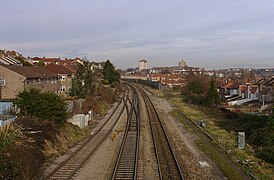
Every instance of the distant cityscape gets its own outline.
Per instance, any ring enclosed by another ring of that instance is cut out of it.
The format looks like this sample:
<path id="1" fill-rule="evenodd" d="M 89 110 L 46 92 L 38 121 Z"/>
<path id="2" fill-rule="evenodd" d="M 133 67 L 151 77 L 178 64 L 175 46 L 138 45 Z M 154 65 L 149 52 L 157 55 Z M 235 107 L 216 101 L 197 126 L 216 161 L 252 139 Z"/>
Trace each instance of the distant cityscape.
<path id="1" fill-rule="evenodd" d="M 225 69 L 207 70 L 203 68 L 197 67 L 188 67 L 186 60 L 181 60 L 178 62 L 178 66 L 162 67 L 156 67 L 148 68 L 149 61 L 142 58 L 139 62 L 139 67 L 133 68 L 128 68 L 122 73 L 121 78 L 125 80 L 138 81 L 143 81 L 152 82 L 149 84 L 156 86 L 160 88 L 172 88 L 177 87 L 181 88 L 187 85 L 188 80 L 191 76 L 196 75 L 203 75 L 215 78 L 216 80 L 216 87 L 219 94 L 222 100 L 230 105 L 242 105 L 251 102 L 260 102 L 264 104 L 268 102 L 271 104 L 273 100 L 274 84 L 274 68 L 257 69 L 247 68 L 233 68 Z M 265 106 L 262 107 L 266 108 Z"/>
<path id="2" fill-rule="evenodd" d="M 246 98 L 251 100 L 255 99 L 268 101 L 272 101 L 273 82 L 274 68 L 257 69 L 247 68 L 233 68 L 225 69 L 207 70 L 201 67 L 192 67 L 188 66 L 187 60 L 179 60 L 177 66 L 161 67 L 153 67 L 149 68 L 149 60 L 145 59 L 141 59 L 135 64 L 139 63 L 137 67 L 129 68 L 125 70 L 120 70 L 121 74 L 121 79 L 141 80 L 151 82 L 156 82 L 160 84 L 161 88 L 186 87 L 188 77 L 192 75 L 205 75 L 216 78 L 217 87 L 221 97 L 229 102 L 235 100 Z M 16 51 L 0 50 L 0 99 L 13 99 L 22 87 L 33 86 L 44 91 L 50 90 L 65 97 L 67 96 L 72 85 L 72 80 L 77 74 L 77 63 L 83 64 L 83 61 L 88 61 L 91 65 L 92 70 L 102 69 L 104 65 L 104 62 L 91 62 L 84 58 L 77 57 L 72 59 L 65 58 L 35 57 L 26 57 Z M 18 79 L 18 83 L 9 83 L 10 80 L 14 81 L 14 79 Z M 97 81 L 101 81 L 99 77 Z"/>

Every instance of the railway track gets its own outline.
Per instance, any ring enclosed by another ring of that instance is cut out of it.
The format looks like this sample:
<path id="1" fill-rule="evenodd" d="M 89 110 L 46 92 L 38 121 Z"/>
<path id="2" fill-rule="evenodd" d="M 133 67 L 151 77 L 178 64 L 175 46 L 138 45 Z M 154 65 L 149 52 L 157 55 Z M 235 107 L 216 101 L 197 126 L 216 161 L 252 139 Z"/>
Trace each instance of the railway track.
<path id="1" fill-rule="evenodd" d="M 113 173 L 112 178 L 113 180 L 118 179 L 128 179 L 132 180 L 137 178 L 138 150 L 139 143 L 140 125 L 139 120 L 140 122 L 139 107 L 139 101 L 136 90 L 131 86 L 131 87 L 133 91 L 133 96 L 132 101 L 130 101 L 131 106 L 130 108 L 128 117 L 126 130 L 123 137 L 122 144 L 120 150 Z"/>
<path id="2" fill-rule="evenodd" d="M 175 156 L 174 151 L 171 146 L 169 141 L 165 130 L 156 110 L 152 102 L 149 97 L 146 93 L 142 88 L 138 87 L 138 89 L 141 93 L 145 102 L 147 108 L 147 112 L 149 116 L 150 126 L 151 129 L 155 152 L 158 166 L 158 170 L 160 179 L 184 179 L 183 174 L 181 170 L 177 160 Z"/>
<path id="3" fill-rule="evenodd" d="M 119 103 L 113 112 L 97 131 L 85 141 L 77 151 L 73 153 L 71 157 L 70 157 L 62 163 L 52 172 L 44 179 L 71 179 L 76 178 L 77 173 L 81 167 L 82 167 L 92 154 L 99 146 L 108 136 L 111 131 L 120 118 L 124 110 L 126 105 L 127 97 L 125 96 Z"/>

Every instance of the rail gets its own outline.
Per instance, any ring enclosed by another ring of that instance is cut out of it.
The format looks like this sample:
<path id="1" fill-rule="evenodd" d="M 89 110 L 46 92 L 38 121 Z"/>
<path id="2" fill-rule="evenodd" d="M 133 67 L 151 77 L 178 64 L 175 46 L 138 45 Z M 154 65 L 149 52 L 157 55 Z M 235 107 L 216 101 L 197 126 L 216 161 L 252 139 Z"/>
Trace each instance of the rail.
<path id="1" fill-rule="evenodd" d="M 110 123 L 110 121 L 118 110 L 122 103 L 124 98 L 123 98 L 116 107 L 108 118 L 96 132 L 92 135 L 82 144 L 78 150 L 73 153 L 70 157 L 63 162 L 53 171 L 44 179 L 71 179 L 78 171 L 83 165 L 90 157 L 92 154 L 100 145 L 106 138 L 120 118 L 125 108 L 125 105 L 121 105 L 124 106 L 120 108 L 120 111 L 114 122 Z M 90 147 L 94 146 L 94 148 L 90 148 Z M 93 145 L 96 144 L 96 146 Z"/>
<path id="2" fill-rule="evenodd" d="M 137 178 L 138 156 L 139 143 L 140 129 L 140 125 L 139 120 L 140 122 L 139 107 L 139 101 L 136 90 L 131 86 L 129 87 L 131 87 L 133 91 L 133 96 L 131 104 L 130 102 L 131 107 L 129 113 L 126 130 L 124 134 L 121 146 L 119 155 L 118 155 L 114 170 L 113 172 L 112 179 L 133 179 L 135 180 Z"/>
<path id="3" fill-rule="evenodd" d="M 149 116 L 150 124 L 154 146 L 158 167 L 158 170 L 160 179 L 184 179 L 184 177 L 178 162 L 175 155 L 174 151 L 167 136 L 166 130 L 165 129 L 153 104 L 151 100 L 144 90 L 142 88 L 138 87 L 145 101 L 145 102 Z"/>

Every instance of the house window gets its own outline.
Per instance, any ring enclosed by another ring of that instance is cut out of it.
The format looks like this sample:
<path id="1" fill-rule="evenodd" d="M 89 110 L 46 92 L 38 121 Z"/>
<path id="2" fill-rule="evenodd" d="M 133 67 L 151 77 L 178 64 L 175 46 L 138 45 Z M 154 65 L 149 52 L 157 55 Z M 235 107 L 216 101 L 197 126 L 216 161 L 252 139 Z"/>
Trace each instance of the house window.
<path id="1" fill-rule="evenodd" d="M 65 76 L 61 76 L 61 80 L 65 80 Z"/>
<path id="2" fill-rule="evenodd" d="M 63 84 L 61 87 L 61 92 L 65 92 L 65 86 Z"/>
<path id="3" fill-rule="evenodd" d="M 5 79 L 0 79 L 0 86 L 5 86 Z"/>
<path id="4" fill-rule="evenodd" d="M 36 86 L 37 82 L 34 78 L 32 81 L 34 86 L 35 84 Z"/>

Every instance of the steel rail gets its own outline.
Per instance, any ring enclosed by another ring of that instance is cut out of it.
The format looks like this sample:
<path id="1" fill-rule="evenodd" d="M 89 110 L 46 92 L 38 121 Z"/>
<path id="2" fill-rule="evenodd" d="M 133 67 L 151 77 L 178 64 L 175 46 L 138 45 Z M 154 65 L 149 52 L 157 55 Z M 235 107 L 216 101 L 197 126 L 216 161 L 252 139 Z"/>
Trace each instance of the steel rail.
<path id="1" fill-rule="evenodd" d="M 158 170 L 160 179 L 168 179 L 166 178 L 173 179 L 184 179 L 184 177 L 178 162 L 175 155 L 174 151 L 167 136 L 166 131 L 160 119 L 156 109 L 153 104 L 151 100 L 144 90 L 142 88 L 138 87 L 138 88 L 143 96 L 147 109 L 149 115 L 150 125 L 151 128 L 154 145 L 156 157 L 158 165 Z M 155 138 L 162 138 L 163 141 L 165 138 L 168 147 L 167 147 L 171 154 L 172 160 L 173 158 L 172 162 L 169 162 L 167 155 L 168 152 L 162 152 L 163 154 L 161 157 L 160 154 L 159 150 L 161 150 L 162 149 L 158 147 L 165 145 L 163 144 L 157 144 L 157 139 Z M 161 161 L 168 162 L 169 166 L 173 164 L 175 165 L 176 169 L 176 170 L 175 174 L 171 174 L 175 172 L 168 172 L 169 174 L 164 177 L 163 172 L 170 171 L 174 171 L 169 167 L 165 167 L 169 169 L 168 170 L 164 169 L 164 166 L 168 166 L 165 164 L 161 164 Z M 154 132 L 158 131 L 162 131 L 164 137 L 156 137 L 156 133 Z M 160 129 L 156 129 L 157 126 L 154 124 L 158 122 L 159 123 Z M 152 123 L 153 117 L 155 114 L 156 119 L 157 120 Z M 173 176 L 177 174 L 177 178 Z M 161 160 L 165 158 L 167 158 L 165 160 Z"/>
<path id="2" fill-rule="evenodd" d="M 139 102 L 136 90 L 131 86 L 130 87 L 132 88 L 133 92 L 132 102 L 129 101 L 131 105 L 130 112 L 127 121 L 127 125 L 126 130 L 124 134 L 119 154 L 116 161 L 115 167 L 113 171 L 112 179 L 137 179 L 138 156 L 139 143 L 140 129 L 140 125 L 139 120 L 140 122 L 139 113 Z"/>
<path id="3" fill-rule="evenodd" d="M 67 170 L 70 171 L 69 175 L 66 177 L 55 177 L 54 174 L 58 173 L 59 170 L 61 170 L 61 168 L 66 166 L 69 161 L 73 161 L 75 156 L 79 155 L 79 152 L 85 148 L 83 147 L 86 147 L 101 130 L 106 127 L 106 124 L 110 121 L 121 105 L 123 101 L 124 100 L 120 100 L 120 101 L 108 118 L 96 132 L 92 135 L 80 146 L 78 150 L 74 152 L 71 156 L 64 161 L 47 176 L 46 177 L 45 179 L 69 179 L 75 175 L 75 174 L 83 165 L 89 158 L 92 154 L 100 145 L 106 138 L 111 131 L 108 132 L 102 140 L 102 141 L 98 143 L 97 147 L 95 147 L 93 151 L 89 152 L 85 152 L 87 156 L 82 160 L 82 162 L 75 165 L 71 164 L 71 169 Z M 117 118 L 115 123 L 114 123 L 112 128 L 113 128 L 120 118 L 125 108 L 125 106 L 124 104 Z"/>

